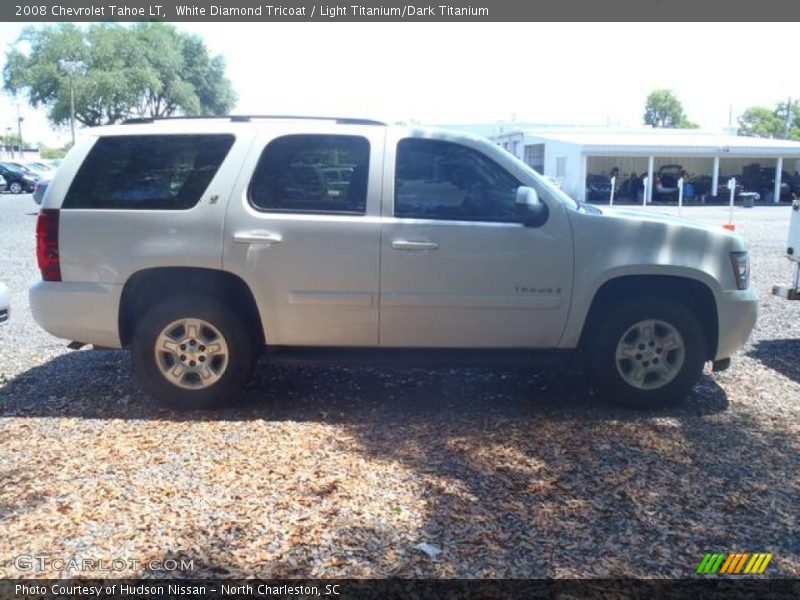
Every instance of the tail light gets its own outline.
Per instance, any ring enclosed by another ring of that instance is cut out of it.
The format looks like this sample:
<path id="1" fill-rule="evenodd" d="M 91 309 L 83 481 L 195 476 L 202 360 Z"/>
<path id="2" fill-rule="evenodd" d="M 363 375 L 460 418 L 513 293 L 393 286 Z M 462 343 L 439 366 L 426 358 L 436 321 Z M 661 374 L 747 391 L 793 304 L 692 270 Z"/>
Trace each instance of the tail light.
<path id="1" fill-rule="evenodd" d="M 61 281 L 59 250 L 59 209 L 42 209 L 39 214 L 36 227 L 37 245 L 37 263 L 44 281 Z"/>

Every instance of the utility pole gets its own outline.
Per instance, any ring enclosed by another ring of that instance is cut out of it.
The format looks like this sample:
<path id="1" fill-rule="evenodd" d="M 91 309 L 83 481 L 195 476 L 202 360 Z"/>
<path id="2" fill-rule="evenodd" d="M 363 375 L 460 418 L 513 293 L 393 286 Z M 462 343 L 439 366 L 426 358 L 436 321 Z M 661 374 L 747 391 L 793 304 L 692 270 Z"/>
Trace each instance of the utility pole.
<path id="1" fill-rule="evenodd" d="M 24 149 L 22 133 L 22 122 L 24 119 L 20 113 L 20 106 L 17 102 L 17 113 L 18 131 L 19 143 L 20 159 L 24 161 Z"/>
<path id="2" fill-rule="evenodd" d="M 792 108 L 792 100 L 790 96 L 787 101 L 786 117 L 785 122 L 785 137 L 788 138 L 791 125 L 793 119 Z"/>
<path id="3" fill-rule="evenodd" d="M 81 61 L 71 61 L 61 59 L 59 63 L 60 68 L 68 74 L 69 79 L 70 101 L 70 121 L 72 146 L 74 146 L 75 142 L 75 117 L 74 94 L 74 77 L 75 73 L 82 69 L 86 65 Z"/>

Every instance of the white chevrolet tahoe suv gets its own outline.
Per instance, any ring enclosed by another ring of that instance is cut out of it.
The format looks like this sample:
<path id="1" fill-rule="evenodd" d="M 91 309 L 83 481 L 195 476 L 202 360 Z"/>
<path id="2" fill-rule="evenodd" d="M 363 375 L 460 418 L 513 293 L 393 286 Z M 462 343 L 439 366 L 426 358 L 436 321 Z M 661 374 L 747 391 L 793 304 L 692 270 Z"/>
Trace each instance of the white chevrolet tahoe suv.
<path id="1" fill-rule="evenodd" d="M 393 127 L 365 120 L 273 117 L 230 117 L 207 119 L 143 120 L 91 131 L 70 151 L 47 190 L 37 226 L 37 256 L 43 280 L 32 287 L 29 298 L 35 319 L 48 332 L 79 344 L 131 349 L 135 371 L 150 394 L 173 407 L 211 407 L 232 399 L 247 381 L 259 352 L 332 358 L 417 355 L 525 360 L 549 351 L 575 351 L 604 396 L 623 405 L 646 408 L 678 402 L 687 395 L 709 360 L 717 371 L 727 366 L 733 353 L 746 342 L 757 318 L 757 298 L 749 288 L 747 247 L 737 234 L 678 219 L 578 204 L 508 153 L 484 139 L 437 130 Z"/>

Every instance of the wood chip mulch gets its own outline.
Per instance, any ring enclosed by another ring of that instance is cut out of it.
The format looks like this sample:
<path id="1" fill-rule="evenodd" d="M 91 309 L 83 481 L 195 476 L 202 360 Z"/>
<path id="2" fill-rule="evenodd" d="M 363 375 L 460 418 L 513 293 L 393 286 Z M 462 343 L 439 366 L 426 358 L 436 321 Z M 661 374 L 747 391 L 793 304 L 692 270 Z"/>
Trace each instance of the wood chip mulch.
<path id="1" fill-rule="evenodd" d="M 730 372 L 704 378 L 685 407 L 653 413 L 631 412 L 600 406 L 578 373 L 497 369 L 344 369 L 262 365 L 242 407 L 224 412 L 184 414 L 157 409 L 129 378 L 128 358 L 120 351 L 66 353 L 0 389 L 4 417 L 0 421 L 0 569 L 2 577 L 85 576 L 92 573 L 18 572 L 13 559 L 22 553 L 81 559 L 194 559 L 194 571 L 174 574 L 148 568 L 115 572 L 113 576 L 274 577 L 679 577 L 692 575 L 706 551 L 776 553 L 766 576 L 800 576 L 800 459 L 800 376 L 775 373 L 754 357 L 742 356 Z M 99 377 L 66 381 L 64 375 L 76 361 Z"/>

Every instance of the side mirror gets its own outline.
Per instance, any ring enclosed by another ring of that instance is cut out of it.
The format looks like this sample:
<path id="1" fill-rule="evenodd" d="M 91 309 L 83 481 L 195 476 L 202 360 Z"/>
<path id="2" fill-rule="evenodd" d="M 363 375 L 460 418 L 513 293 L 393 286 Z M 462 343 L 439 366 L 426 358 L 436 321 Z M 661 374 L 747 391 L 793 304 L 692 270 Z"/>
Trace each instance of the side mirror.
<path id="1" fill-rule="evenodd" d="M 517 191 L 515 206 L 515 215 L 518 221 L 528 227 L 537 227 L 542 225 L 546 222 L 548 215 L 547 205 L 540 200 L 538 194 L 535 189 L 525 186 L 520 186 Z"/>

